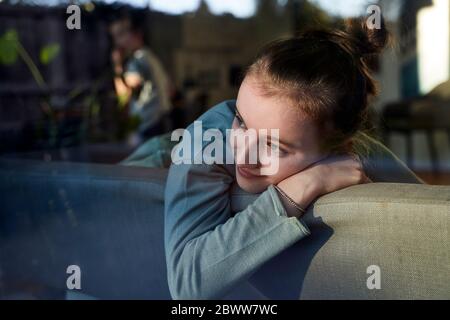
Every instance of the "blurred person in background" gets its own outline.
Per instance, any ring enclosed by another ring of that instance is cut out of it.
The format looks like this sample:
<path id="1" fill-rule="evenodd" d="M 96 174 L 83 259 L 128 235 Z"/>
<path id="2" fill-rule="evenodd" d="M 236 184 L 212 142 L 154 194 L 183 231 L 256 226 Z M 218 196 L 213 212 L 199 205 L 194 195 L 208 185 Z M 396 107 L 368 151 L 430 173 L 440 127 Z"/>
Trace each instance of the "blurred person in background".
<path id="1" fill-rule="evenodd" d="M 116 93 L 121 105 L 126 105 L 128 118 L 137 127 L 137 131 L 129 137 L 129 142 L 134 145 L 138 145 L 150 138 L 164 133 L 168 130 L 166 120 L 171 109 L 170 96 L 170 82 L 166 72 L 160 61 L 150 49 L 145 46 L 143 27 L 143 18 L 128 12 L 121 12 L 110 24 L 110 32 L 114 46 L 111 56 L 114 70 L 114 82 Z"/>

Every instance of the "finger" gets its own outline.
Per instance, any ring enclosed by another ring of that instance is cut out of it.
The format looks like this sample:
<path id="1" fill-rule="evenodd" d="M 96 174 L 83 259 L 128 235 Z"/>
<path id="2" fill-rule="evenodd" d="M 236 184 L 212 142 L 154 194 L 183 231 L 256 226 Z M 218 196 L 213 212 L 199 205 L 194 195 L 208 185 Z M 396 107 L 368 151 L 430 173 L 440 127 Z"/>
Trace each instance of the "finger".
<path id="1" fill-rule="evenodd" d="M 365 184 L 369 184 L 374 182 L 369 178 L 370 177 L 365 176 L 365 179 L 363 183 Z"/>

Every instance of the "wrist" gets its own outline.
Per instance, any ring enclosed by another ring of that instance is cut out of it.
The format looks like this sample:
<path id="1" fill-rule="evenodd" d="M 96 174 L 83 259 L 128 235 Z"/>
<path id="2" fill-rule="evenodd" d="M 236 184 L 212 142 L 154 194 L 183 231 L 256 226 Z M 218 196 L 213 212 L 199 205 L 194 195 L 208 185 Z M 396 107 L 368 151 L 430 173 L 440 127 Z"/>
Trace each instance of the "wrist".
<path id="1" fill-rule="evenodd" d="M 305 173 L 302 178 L 304 182 L 304 184 L 303 185 L 306 191 L 307 195 L 313 198 L 313 200 L 321 196 L 325 193 L 324 190 L 325 189 L 323 185 L 322 180 L 320 177 Z"/>
<path id="2" fill-rule="evenodd" d="M 278 189 L 275 189 L 284 208 L 288 217 L 294 217 L 299 218 L 304 214 L 296 208 L 279 190 L 280 189 L 278 186 Z"/>
<path id="3" fill-rule="evenodd" d="M 321 196 L 321 188 L 319 183 L 309 175 L 305 174 L 305 175 L 298 174 L 295 178 L 292 178 L 285 180 L 278 184 L 278 187 L 290 197 L 294 202 L 300 206 L 305 209 L 310 206 L 311 203 L 319 197 Z"/>
<path id="4" fill-rule="evenodd" d="M 274 187 L 277 192 L 284 207 L 286 211 L 288 217 L 295 217 L 299 218 L 303 216 L 306 212 L 306 208 L 303 208 L 299 205 L 284 192 L 279 186 L 275 185 Z"/>

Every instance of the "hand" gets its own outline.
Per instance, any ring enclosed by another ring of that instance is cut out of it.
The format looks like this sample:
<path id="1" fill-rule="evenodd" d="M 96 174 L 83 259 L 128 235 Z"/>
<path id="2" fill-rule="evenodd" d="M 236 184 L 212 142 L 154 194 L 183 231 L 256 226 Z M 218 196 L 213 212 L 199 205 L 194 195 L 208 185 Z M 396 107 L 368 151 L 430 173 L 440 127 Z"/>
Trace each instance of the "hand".
<path id="1" fill-rule="evenodd" d="M 361 162 L 350 156 L 343 156 L 340 158 L 328 158 L 299 173 L 291 176 L 277 185 L 293 200 L 302 207 L 306 208 L 316 199 L 321 196 L 355 185 L 367 183 L 371 182 L 364 172 Z M 298 215 L 299 213 L 290 208 L 288 215 Z"/>
<path id="2" fill-rule="evenodd" d="M 123 52 L 119 49 L 114 49 L 111 54 L 111 59 L 114 69 L 115 73 L 118 74 L 122 73 L 123 69 L 123 63 L 124 57 Z"/>
<path id="3" fill-rule="evenodd" d="M 316 164 L 300 174 L 300 176 L 309 176 L 309 180 L 314 186 L 320 196 L 330 193 L 355 185 L 367 183 L 371 182 L 365 173 L 361 162 L 354 157 L 350 156 L 342 156 L 339 158 L 334 157 L 332 158 L 328 158 Z"/>

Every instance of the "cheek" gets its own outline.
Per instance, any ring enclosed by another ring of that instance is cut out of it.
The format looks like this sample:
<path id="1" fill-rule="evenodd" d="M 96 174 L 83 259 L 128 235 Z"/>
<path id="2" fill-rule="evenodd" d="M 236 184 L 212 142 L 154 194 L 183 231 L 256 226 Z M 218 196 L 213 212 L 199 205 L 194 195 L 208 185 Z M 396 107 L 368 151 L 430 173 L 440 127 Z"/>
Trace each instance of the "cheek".
<path id="1" fill-rule="evenodd" d="M 267 177 L 267 178 L 272 184 L 276 184 L 301 171 L 306 167 L 303 162 L 298 159 L 297 157 L 293 156 L 283 157 L 279 158 L 278 163 L 278 169 L 275 174 Z"/>

